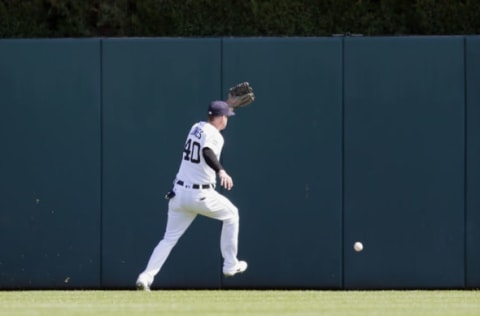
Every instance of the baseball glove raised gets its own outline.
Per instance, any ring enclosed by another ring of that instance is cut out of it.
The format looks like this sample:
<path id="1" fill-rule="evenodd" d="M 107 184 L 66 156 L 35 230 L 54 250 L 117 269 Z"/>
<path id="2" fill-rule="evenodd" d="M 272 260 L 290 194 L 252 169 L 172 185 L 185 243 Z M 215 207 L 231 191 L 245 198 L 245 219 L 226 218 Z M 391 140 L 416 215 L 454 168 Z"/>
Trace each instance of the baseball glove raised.
<path id="1" fill-rule="evenodd" d="M 226 102 L 228 103 L 230 107 L 234 109 L 247 106 L 255 100 L 255 96 L 252 88 L 248 82 L 243 82 L 234 86 L 229 89 Z"/>

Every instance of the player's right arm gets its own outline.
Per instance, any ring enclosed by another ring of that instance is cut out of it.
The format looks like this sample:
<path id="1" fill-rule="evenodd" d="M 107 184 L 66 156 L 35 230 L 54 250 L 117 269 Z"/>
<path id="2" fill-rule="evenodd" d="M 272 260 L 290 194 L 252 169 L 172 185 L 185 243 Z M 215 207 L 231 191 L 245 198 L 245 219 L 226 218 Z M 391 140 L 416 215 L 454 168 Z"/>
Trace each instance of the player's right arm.
<path id="1" fill-rule="evenodd" d="M 233 181 L 232 179 L 224 169 L 218 160 L 213 150 L 208 147 L 204 147 L 206 148 L 203 148 L 202 152 L 204 159 L 208 166 L 210 166 L 218 175 L 220 179 L 220 185 L 226 189 L 230 191 L 233 186 Z"/>
<path id="2" fill-rule="evenodd" d="M 209 167 L 210 167 L 218 173 L 223 168 L 219 161 L 218 160 L 214 152 L 211 148 L 208 147 L 204 147 L 202 151 L 203 156 L 205 161 Z"/>
<path id="3" fill-rule="evenodd" d="M 220 183 L 225 189 L 230 190 L 231 190 L 233 186 L 233 182 L 232 178 L 228 175 L 224 169 L 223 169 L 218 172 L 218 174 L 220 179 Z"/>

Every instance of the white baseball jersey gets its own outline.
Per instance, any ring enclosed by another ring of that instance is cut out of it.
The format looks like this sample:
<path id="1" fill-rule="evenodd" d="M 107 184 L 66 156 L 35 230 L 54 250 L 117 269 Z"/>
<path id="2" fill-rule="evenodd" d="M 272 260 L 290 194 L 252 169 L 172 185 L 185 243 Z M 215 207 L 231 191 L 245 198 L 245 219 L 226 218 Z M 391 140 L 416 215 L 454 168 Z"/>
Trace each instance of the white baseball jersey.
<path id="1" fill-rule="evenodd" d="M 224 142 L 224 138 L 217 128 L 207 122 L 202 121 L 193 125 L 187 137 L 183 153 L 183 157 L 176 179 L 182 181 L 187 184 L 197 184 L 201 185 L 206 184 L 216 184 L 216 172 L 206 163 L 202 153 L 204 148 L 208 147 L 214 152 L 219 162 Z"/>

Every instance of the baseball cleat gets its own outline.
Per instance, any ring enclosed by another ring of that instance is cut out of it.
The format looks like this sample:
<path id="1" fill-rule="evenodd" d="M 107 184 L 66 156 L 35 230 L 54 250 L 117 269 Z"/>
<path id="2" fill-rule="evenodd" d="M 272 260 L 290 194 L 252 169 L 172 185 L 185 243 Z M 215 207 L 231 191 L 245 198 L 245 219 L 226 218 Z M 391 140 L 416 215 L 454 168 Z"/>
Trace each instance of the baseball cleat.
<path id="1" fill-rule="evenodd" d="M 146 283 L 143 282 L 139 280 L 136 283 L 136 289 L 140 291 L 148 291 L 149 293 L 150 289 L 150 286 Z"/>
<path id="2" fill-rule="evenodd" d="M 232 277 L 237 274 L 239 273 L 243 273 L 247 269 L 248 265 L 246 261 L 239 261 L 236 266 L 233 270 L 227 271 L 224 270 L 223 273 L 225 277 Z"/>

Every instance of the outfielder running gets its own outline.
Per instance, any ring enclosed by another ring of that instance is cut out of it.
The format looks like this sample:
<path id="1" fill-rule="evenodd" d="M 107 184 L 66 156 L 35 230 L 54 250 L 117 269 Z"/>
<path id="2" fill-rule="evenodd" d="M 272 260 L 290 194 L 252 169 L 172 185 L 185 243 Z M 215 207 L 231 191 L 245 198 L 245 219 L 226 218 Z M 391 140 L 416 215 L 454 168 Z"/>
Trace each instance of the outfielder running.
<path id="1" fill-rule="evenodd" d="M 208 122 L 202 121 L 193 125 L 187 137 L 179 170 L 174 181 L 174 187 L 165 197 L 169 199 L 168 210 L 168 217 L 165 234 L 152 253 L 146 268 L 138 277 L 136 284 L 137 289 L 148 291 L 155 277 L 159 272 L 174 246 L 198 214 L 222 221 L 220 244 L 223 260 L 223 274 L 229 277 L 247 270 L 247 262 L 237 260 L 239 224 L 239 218 L 238 209 L 224 196 L 215 190 L 217 174 L 220 180 L 220 185 L 229 191 L 233 186 L 233 180 L 220 163 L 220 157 L 224 143 L 224 139 L 220 131 L 226 128 L 229 117 L 235 114 L 227 102 L 215 101 L 208 106 Z"/>

